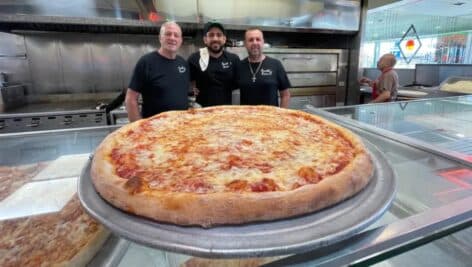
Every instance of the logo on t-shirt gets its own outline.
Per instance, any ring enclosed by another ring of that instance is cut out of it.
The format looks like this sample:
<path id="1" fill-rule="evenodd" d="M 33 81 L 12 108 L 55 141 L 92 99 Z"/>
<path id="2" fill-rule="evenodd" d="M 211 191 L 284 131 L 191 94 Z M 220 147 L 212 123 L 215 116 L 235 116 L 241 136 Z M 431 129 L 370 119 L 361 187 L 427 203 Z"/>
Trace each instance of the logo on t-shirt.
<path id="1" fill-rule="evenodd" d="M 178 69 L 179 73 L 185 73 L 186 71 L 186 70 L 185 66 L 178 66 Z"/>
<path id="2" fill-rule="evenodd" d="M 264 76 L 271 76 L 272 74 L 272 70 L 270 69 L 261 69 L 261 75 Z"/>
<path id="3" fill-rule="evenodd" d="M 230 68 L 231 64 L 231 62 L 221 62 L 222 68 L 225 69 Z"/>

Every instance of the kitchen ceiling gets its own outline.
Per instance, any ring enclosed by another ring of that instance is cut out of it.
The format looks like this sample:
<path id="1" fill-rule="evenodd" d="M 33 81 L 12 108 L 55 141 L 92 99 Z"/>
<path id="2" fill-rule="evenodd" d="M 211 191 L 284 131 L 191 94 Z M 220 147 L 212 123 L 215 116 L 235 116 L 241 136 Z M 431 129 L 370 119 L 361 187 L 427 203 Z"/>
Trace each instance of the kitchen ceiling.
<path id="1" fill-rule="evenodd" d="M 414 14 L 434 16 L 456 17 L 459 16 L 472 16 L 472 0 L 404 0 L 400 1 L 369 1 L 369 13 L 381 12 L 387 10 L 392 12 L 396 12 L 404 14 Z"/>
<path id="2" fill-rule="evenodd" d="M 443 34 L 455 32 L 459 32 L 472 31 L 472 0 L 405 0 L 399 1 L 388 0 L 384 1 L 369 1 L 369 9 L 367 15 L 366 22 L 365 41 L 373 40 L 396 39 L 401 37 L 410 25 L 414 25 L 417 31 L 420 36 Z"/>

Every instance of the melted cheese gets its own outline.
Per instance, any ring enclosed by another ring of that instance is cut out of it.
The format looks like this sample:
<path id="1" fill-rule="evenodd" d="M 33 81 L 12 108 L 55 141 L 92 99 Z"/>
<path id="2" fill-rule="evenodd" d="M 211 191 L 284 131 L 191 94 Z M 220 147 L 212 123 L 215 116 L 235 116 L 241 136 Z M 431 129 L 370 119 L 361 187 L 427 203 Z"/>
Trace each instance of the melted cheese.
<path id="1" fill-rule="evenodd" d="M 348 163 L 352 158 L 352 145 L 339 131 L 328 126 L 315 116 L 298 116 L 293 111 L 269 107 L 257 107 L 251 108 L 234 106 L 203 109 L 189 112 L 168 112 L 136 123 L 138 129 L 132 133 L 122 133 L 118 139 L 121 154 L 133 153 L 139 170 L 134 170 L 133 175 L 140 175 L 147 181 L 150 188 L 178 191 L 192 183 L 202 182 L 209 186 L 204 192 L 221 192 L 227 190 L 227 184 L 237 180 L 247 181 L 250 185 L 260 182 L 265 178 L 275 181 L 279 190 L 292 190 L 295 184 L 303 185 L 308 183 L 297 172 L 303 167 L 309 167 L 322 177 L 335 173 L 340 165 Z M 128 162 L 114 162 L 118 165 L 135 165 Z"/>

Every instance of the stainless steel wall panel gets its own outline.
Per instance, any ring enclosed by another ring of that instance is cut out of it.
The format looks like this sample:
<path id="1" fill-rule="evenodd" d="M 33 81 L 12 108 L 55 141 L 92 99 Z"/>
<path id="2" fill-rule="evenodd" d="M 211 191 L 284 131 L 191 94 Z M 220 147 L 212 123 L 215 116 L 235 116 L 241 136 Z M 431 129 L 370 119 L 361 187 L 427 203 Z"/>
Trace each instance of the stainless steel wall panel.
<path id="1" fill-rule="evenodd" d="M 119 91 L 123 88 L 127 87 L 136 62 L 141 56 L 156 49 L 158 40 L 157 36 L 121 35 L 102 35 L 70 33 L 49 33 L 45 34 L 37 33 L 26 34 L 27 43 L 33 54 L 28 60 L 37 70 L 42 61 L 53 67 L 32 74 L 36 93 L 42 94 L 89 93 L 110 92 Z M 188 54 L 193 46 L 183 47 L 184 53 Z M 47 50 L 42 49 L 45 43 L 51 45 Z M 48 81 L 41 81 L 45 76 Z"/>
<path id="2" fill-rule="evenodd" d="M 337 78 L 336 72 L 329 73 L 288 73 L 288 77 L 291 83 L 292 87 L 297 87 L 320 86 L 336 86 Z"/>
<path id="3" fill-rule="evenodd" d="M 141 48 L 143 52 L 143 55 L 150 52 L 157 50 L 158 46 L 158 45 L 153 39 L 151 42 L 147 43 L 148 42 L 140 44 L 142 45 Z"/>
<path id="4" fill-rule="evenodd" d="M 3 57 L 25 57 L 26 55 L 26 50 L 24 41 L 24 37 L 20 35 L 12 34 L 4 32 L 0 32 L 0 56 Z"/>
<path id="5" fill-rule="evenodd" d="M 96 79 L 91 58 L 91 45 L 89 39 L 93 35 L 79 35 L 75 36 L 71 35 L 67 35 L 58 40 L 58 47 L 60 58 L 59 66 L 62 70 L 63 80 L 63 86 L 53 91 L 53 93 L 91 93 L 96 92 L 95 83 Z"/>
<path id="6" fill-rule="evenodd" d="M 337 71 L 338 59 L 338 54 L 302 54 L 304 53 L 296 54 L 275 54 L 267 53 L 267 55 L 276 58 L 280 60 L 284 66 L 287 72 L 314 71 Z"/>
<path id="7" fill-rule="evenodd" d="M 28 87 L 27 92 L 30 92 L 31 88 L 31 79 L 29 70 L 28 61 L 23 57 L 6 57 L 4 58 L 0 57 L 0 72 L 3 72 L 7 74 L 8 85 L 17 84 L 22 84 L 27 87 Z"/>
<path id="8" fill-rule="evenodd" d="M 92 63 L 93 84 L 92 88 L 93 92 L 105 92 L 123 88 L 125 80 L 125 76 L 121 75 L 122 71 L 122 61 L 120 55 L 121 51 L 120 44 L 116 41 L 110 40 L 96 40 L 92 43 L 90 43 Z"/>
<path id="9" fill-rule="evenodd" d="M 347 50 L 342 50 L 339 54 L 338 61 L 338 84 L 336 92 L 336 102 L 339 102 L 344 104 L 346 96 L 346 92 L 348 69 L 348 65 L 349 51 Z"/>
<path id="10" fill-rule="evenodd" d="M 123 81 L 122 88 L 127 88 L 129 84 L 135 66 L 139 58 L 145 54 L 150 52 L 156 50 L 156 47 L 144 43 L 138 44 L 140 43 L 128 43 L 126 44 L 122 44 L 120 47 L 121 62 L 122 62 L 121 70 Z"/>
<path id="11" fill-rule="evenodd" d="M 31 93 L 34 94 L 48 94 L 63 91 L 63 76 L 57 42 L 53 41 L 50 37 L 42 35 L 40 36 L 33 36 L 27 35 L 25 37 L 25 41 L 27 53 L 27 59 L 28 61 L 32 84 Z"/>
<path id="12" fill-rule="evenodd" d="M 123 82 L 122 87 L 128 87 L 134 68 L 140 56 L 144 55 L 144 49 L 140 46 L 124 45 L 120 46 L 120 51 L 122 64 L 121 73 L 123 78 Z"/>
<path id="13" fill-rule="evenodd" d="M 192 43 L 187 41 L 184 41 L 184 42 L 180 49 L 178 54 L 184 58 L 184 59 L 188 59 L 189 56 L 193 53 L 197 51 L 198 51 L 199 48 L 196 47 L 195 44 Z"/>

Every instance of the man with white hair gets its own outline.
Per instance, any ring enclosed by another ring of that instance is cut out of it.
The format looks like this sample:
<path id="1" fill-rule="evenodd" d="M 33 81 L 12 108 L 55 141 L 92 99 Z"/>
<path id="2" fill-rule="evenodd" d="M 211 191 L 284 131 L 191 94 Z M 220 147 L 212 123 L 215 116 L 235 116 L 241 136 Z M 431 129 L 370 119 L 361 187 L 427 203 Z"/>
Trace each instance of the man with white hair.
<path id="1" fill-rule="evenodd" d="M 188 108 L 188 93 L 190 89 L 190 81 L 189 68 L 186 60 L 176 54 L 181 46 L 183 38 L 180 26 L 174 22 L 165 22 L 160 29 L 159 40 L 161 45 L 159 49 L 143 56 L 139 59 L 134 70 L 130 83 L 127 90 L 125 102 L 129 120 L 131 122 L 144 118 L 152 116 L 161 112 L 172 110 L 184 110 Z M 142 108 L 141 112 L 139 111 L 138 98 L 140 94 L 142 97 Z"/>

